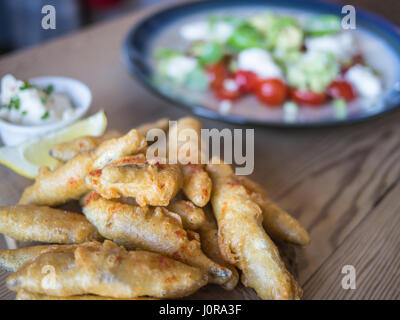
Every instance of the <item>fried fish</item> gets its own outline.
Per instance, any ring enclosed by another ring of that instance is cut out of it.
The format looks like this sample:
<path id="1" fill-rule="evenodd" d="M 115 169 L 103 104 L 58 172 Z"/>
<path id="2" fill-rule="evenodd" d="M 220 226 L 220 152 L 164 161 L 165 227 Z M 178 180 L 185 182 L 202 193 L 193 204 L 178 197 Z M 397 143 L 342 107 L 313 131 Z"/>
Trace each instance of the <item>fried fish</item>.
<path id="1" fill-rule="evenodd" d="M 95 227 L 86 219 L 84 215 L 72 212 L 55 209 L 47 207 L 42 207 L 30 205 L 19 205 L 15 206 L 0 207 L 0 233 L 20 241 L 35 241 L 47 243 L 58 243 L 65 244 L 80 243 L 101 238 Z"/>
<path id="2" fill-rule="evenodd" d="M 85 177 L 90 171 L 101 168 L 108 163 L 118 159 L 121 157 L 135 153 L 145 147 L 146 143 L 145 139 L 137 130 L 132 130 L 127 134 L 120 138 L 112 139 L 105 141 L 98 147 L 91 152 L 79 154 L 60 167 L 52 171 L 46 167 L 42 167 L 34 184 L 25 190 L 18 204 L 31 204 L 49 206 L 56 206 L 73 199 L 78 200 L 89 191 L 84 181 Z"/>
<path id="3" fill-rule="evenodd" d="M 182 226 L 179 216 L 177 217 L 164 208 L 159 207 L 155 208 L 134 206 L 102 198 L 97 194 L 93 192 L 82 200 L 83 211 L 88 219 L 98 230 L 104 237 L 128 248 L 138 248 L 155 252 L 165 255 L 178 260 L 184 263 L 206 270 L 209 274 L 210 282 L 222 284 L 230 280 L 232 274 L 230 270 L 217 264 L 209 259 L 201 250 L 200 243 L 196 238 L 196 234 L 185 231 Z"/>
<path id="4" fill-rule="evenodd" d="M 246 286 L 253 288 L 262 299 L 299 299 L 302 291 L 297 283 L 287 270 L 279 254 L 278 249 L 263 229 L 262 222 L 262 212 L 260 208 L 251 198 L 245 188 L 234 179 L 233 172 L 230 165 L 223 164 L 207 164 L 207 170 L 213 180 L 213 190 L 211 198 L 211 202 L 218 225 L 218 237 L 220 250 L 224 258 L 242 270 L 242 283 Z"/>
<path id="5" fill-rule="evenodd" d="M 127 299 L 140 297 L 173 298 L 181 297 L 191 294 L 207 283 L 207 274 L 199 269 L 151 252 L 141 251 L 127 251 L 108 240 L 103 243 L 93 246 L 80 246 L 72 252 L 49 252 L 42 254 L 32 262 L 25 264 L 15 273 L 8 277 L 6 282 L 9 289 L 16 291 L 25 290 L 34 293 L 57 297 L 66 297 L 84 295 L 94 295 L 122 299 Z"/>

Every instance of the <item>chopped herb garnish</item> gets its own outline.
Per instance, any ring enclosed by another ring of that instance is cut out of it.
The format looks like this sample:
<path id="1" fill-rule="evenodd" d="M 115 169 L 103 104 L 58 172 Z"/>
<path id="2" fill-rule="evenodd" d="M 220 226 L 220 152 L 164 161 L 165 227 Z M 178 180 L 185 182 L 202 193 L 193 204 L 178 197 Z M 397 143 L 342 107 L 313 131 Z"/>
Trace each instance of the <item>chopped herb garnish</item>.
<path id="1" fill-rule="evenodd" d="M 25 110 L 23 111 L 22 112 L 22 116 L 25 116 L 27 113 L 27 111 Z"/>
<path id="2" fill-rule="evenodd" d="M 49 85 L 43 90 L 47 95 L 51 95 L 54 90 L 54 86 L 53 85 Z"/>
<path id="3" fill-rule="evenodd" d="M 37 88 L 35 86 L 31 84 L 26 80 L 24 80 L 23 83 L 24 83 L 23 86 L 22 86 L 18 89 L 22 90 L 25 90 L 33 88 Z"/>
<path id="4" fill-rule="evenodd" d="M 47 111 L 42 115 L 41 119 L 43 120 L 48 118 L 49 116 L 49 112 Z"/>
<path id="5" fill-rule="evenodd" d="M 48 97 L 42 97 L 41 100 L 42 104 L 45 105 L 46 105 L 47 101 L 48 101 Z"/>
<path id="6" fill-rule="evenodd" d="M 10 99 L 10 102 L 7 107 L 10 111 L 13 108 L 17 110 L 19 110 L 20 106 L 20 98 L 16 97 L 14 97 Z"/>

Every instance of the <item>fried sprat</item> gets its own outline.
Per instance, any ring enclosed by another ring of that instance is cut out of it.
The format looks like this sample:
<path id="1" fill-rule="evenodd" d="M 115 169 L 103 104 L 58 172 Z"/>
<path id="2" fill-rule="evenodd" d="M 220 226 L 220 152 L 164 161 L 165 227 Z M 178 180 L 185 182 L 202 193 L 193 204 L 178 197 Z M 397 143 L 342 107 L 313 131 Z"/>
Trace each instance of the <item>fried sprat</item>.
<path id="1" fill-rule="evenodd" d="M 18 204 L 31 204 L 49 206 L 56 206 L 73 199 L 78 200 L 89 191 L 84 181 L 85 178 L 90 171 L 101 168 L 108 163 L 116 160 L 123 156 L 130 155 L 140 150 L 146 146 L 146 142 L 143 136 L 139 134 L 137 130 L 132 130 L 127 134 L 120 138 L 112 139 L 105 141 L 97 148 L 91 152 L 79 154 L 60 167 L 52 171 L 46 167 L 42 167 L 34 184 L 25 190 Z"/>
<path id="2" fill-rule="evenodd" d="M 224 258 L 242 270 L 242 283 L 246 286 L 253 288 L 262 299 L 299 299 L 302 291 L 297 283 L 287 270 L 279 254 L 278 249 L 263 229 L 262 222 L 262 210 L 251 198 L 246 189 L 234 179 L 233 172 L 230 166 L 225 164 L 210 164 L 206 166 L 213 182 L 213 189 L 211 201 L 218 226 L 219 247 Z"/>
<path id="3" fill-rule="evenodd" d="M 113 298 L 126 299 L 141 297 L 170 298 L 182 297 L 191 294 L 207 283 L 207 274 L 199 269 L 151 252 L 141 251 L 128 251 L 109 241 L 92 246 L 80 246 L 72 252 L 49 252 L 42 254 L 32 262 L 25 264 L 15 273 L 8 277 L 6 283 L 10 290 L 17 291 L 24 290 L 35 293 L 58 297 L 66 297 L 84 295 L 96 295 Z"/>
<path id="4" fill-rule="evenodd" d="M 159 253 L 193 266 L 201 268 L 209 273 L 210 282 L 222 284 L 230 280 L 231 275 L 231 271 L 210 260 L 201 250 L 198 235 L 194 233 L 185 231 L 182 226 L 180 217 L 164 208 L 158 207 L 154 208 L 134 206 L 102 198 L 96 193 L 92 191 L 86 198 L 82 200 L 83 211 L 88 219 L 99 231 L 105 238 L 110 239 L 127 248 L 138 248 Z"/>
<path id="5" fill-rule="evenodd" d="M 267 191 L 262 187 L 248 178 L 241 176 L 237 176 L 236 179 L 251 193 L 250 195 L 253 201 L 258 204 L 262 210 L 263 218 L 263 225 L 268 234 L 274 239 L 279 241 L 288 242 L 301 245 L 307 245 L 310 241 L 310 237 L 308 233 L 298 220 L 282 209 L 275 203 L 269 199 Z"/>
<path id="6" fill-rule="evenodd" d="M 63 244 L 80 243 L 101 238 L 95 227 L 86 219 L 84 215 L 72 212 L 55 209 L 47 207 L 41 207 L 30 205 L 19 205 L 15 206 L 0 207 L 0 233 L 20 241 L 35 241 L 47 243 L 59 243 Z"/>
<path id="7" fill-rule="evenodd" d="M 181 163 L 184 180 L 183 183 L 183 191 L 189 200 L 191 200 L 196 206 L 203 207 L 208 203 L 211 195 L 212 184 L 210 179 L 201 162 L 201 123 L 193 118 L 188 117 L 179 119 L 176 125 L 170 129 L 169 152 L 170 159 L 176 156 L 178 161 L 189 156 L 189 163 Z M 176 137 L 177 141 L 176 141 L 170 137 Z"/>
<path id="8" fill-rule="evenodd" d="M 80 137 L 73 140 L 55 145 L 51 148 L 49 152 L 52 157 L 61 161 L 65 162 L 71 159 L 81 153 L 91 151 L 98 147 L 101 143 L 107 140 L 114 138 L 118 138 L 122 136 L 121 132 L 114 130 L 112 130 L 105 133 L 104 135 L 96 137 L 97 136 L 90 136 Z"/>
<path id="9" fill-rule="evenodd" d="M 122 197 L 133 197 L 140 206 L 152 205 L 153 206 L 167 206 L 172 198 L 178 193 L 182 185 L 182 173 L 179 165 L 162 164 L 154 160 L 148 162 L 141 154 L 136 156 L 126 157 L 114 162 L 100 170 L 91 171 L 85 181 L 89 188 L 99 193 L 106 199 L 114 199 Z"/>
<path id="10" fill-rule="evenodd" d="M 179 215 L 182 221 L 183 227 L 190 230 L 196 230 L 200 228 L 205 222 L 205 215 L 202 209 L 195 206 L 191 201 L 187 200 L 182 200 L 174 199 L 167 208 L 170 211 Z"/>

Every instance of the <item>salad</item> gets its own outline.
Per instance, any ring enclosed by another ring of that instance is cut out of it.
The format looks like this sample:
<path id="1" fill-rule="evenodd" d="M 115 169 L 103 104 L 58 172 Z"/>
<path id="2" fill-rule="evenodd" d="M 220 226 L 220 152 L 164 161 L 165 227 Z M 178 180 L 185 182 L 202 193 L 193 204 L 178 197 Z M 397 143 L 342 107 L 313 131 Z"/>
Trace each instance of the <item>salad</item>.
<path id="1" fill-rule="evenodd" d="M 219 17 L 211 16 L 202 20 L 184 24 L 179 30 L 180 36 L 185 40 L 186 46 L 184 50 L 162 47 L 157 47 L 154 53 L 156 61 L 156 76 L 185 89 L 196 91 L 211 91 L 215 97 L 223 103 L 235 101 L 247 95 L 255 95 L 262 105 L 271 108 L 283 108 L 291 110 L 304 106 L 318 108 L 330 103 L 336 108 L 346 109 L 348 103 L 358 98 L 375 101 L 383 94 L 382 81 L 378 74 L 366 62 L 353 31 L 342 30 L 340 17 L 332 15 L 326 15 L 296 18 L 291 16 L 277 15 L 269 11 L 244 18 L 234 15 Z"/>

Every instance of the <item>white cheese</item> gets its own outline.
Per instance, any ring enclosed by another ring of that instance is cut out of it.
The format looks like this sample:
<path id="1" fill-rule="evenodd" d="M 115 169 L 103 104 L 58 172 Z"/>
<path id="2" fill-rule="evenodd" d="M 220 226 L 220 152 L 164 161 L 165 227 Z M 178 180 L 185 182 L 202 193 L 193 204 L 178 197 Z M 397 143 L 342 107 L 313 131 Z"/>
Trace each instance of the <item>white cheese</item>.
<path id="1" fill-rule="evenodd" d="M 305 45 L 308 51 L 319 51 L 332 53 L 335 57 L 341 61 L 347 60 L 353 56 L 358 52 L 358 49 L 353 36 L 350 32 L 344 32 L 339 34 L 331 35 L 326 35 L 318 37 L 311 37 L 305 39 Z"/>
<path id="2" fill-rule="evenodd" d="M 283 78 L 283 73 L 281 69 L 273 60 L 270 54 L 265 50 L 257 48 L 252 48 L 241 51 L 238 56 L 238 69 L 241 70 L 251 71 L 258 75 L 259 77 L 264 78 Z"/>
<path id="3" fill-rule="evenodd" d="M 352 67 L 347 71 L 345 75 L 345 79 L 351 83 L 356 89 L 359 95 L 363 97 L 372 99 L 378 97 L 382 92 L 382 85 L 379 78 L 375 75 L 373 73 L 370 69 L 364 66 L 358 64 Z"/>

